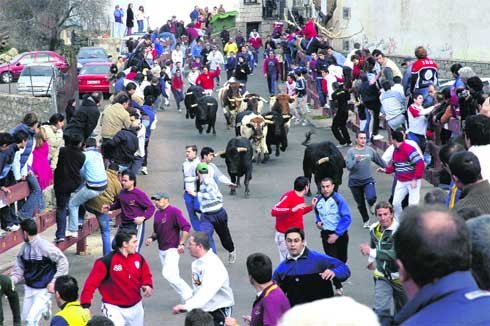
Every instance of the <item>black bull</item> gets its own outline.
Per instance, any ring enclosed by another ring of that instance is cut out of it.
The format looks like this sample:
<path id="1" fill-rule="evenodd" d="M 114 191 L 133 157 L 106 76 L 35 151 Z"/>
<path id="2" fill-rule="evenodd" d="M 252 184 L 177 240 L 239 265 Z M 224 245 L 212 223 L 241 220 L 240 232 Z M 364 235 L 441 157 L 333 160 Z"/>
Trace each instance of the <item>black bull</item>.
<path id="1" fill-rule="evenodd" d="M 279 112 L 275 111 L 272 111 L 263 115 L 266 119 L 271 121 L 274 123 L 268 125 L 268 132 L 266 137 L 266 141 L 268 152 L 271 153 L 272 151 L 272 145 L 276 146 L 275 152 L 275 156 L 280 156 L 280 150 L 284 152 L 288 146 L 287 131 L 285 125 L 291 117 L 288 115 L 283 115 Z M 268 158 L 269 154 L 265 157 Z"/>
<path id="2" fill-rule="evenodd" d="M 237 137 L 230 139 L 226 147 L 226 152 L 218 155 L 224 158 L 227 166 L 228 173 L 232 182 L 238 185 L 240 184 L 240 178 L 244 175 L 245 195 L 247 198 L 250 192 L 249 189 L 249 183 L 252 178 L 252 171 L 253 165 L 252 161 L 253 151 L 252 145 L 248 139 L 243 137 Z M 230 194 L 235 194 L 235 189 L 232 189 Z"/>
<path id="3" fill-rule="evenodd" d="M 335 191 L 337 191 L 342 182 L 343 170 L 346 166 L 344 158 L 342 154 L 331 141 L 325 141 L 324 142 L 309 144 L 305 149 L 303 163 L 303 167 L 304 175 L 311 181 L 312 174 L 314 174 L 314 179 L 317 186 L 317 192 L 319 193 L 321 188 L 320 187 L 321 180 L 328 177 L 332 179 L 335 185 Z M 312 192 L 309 190 L 308 195 Z"/>
<path id="4" fill-rule="evenodd" d="M 186 114 L 186 118 L 195 118 L 195 125 L 201 135 L 203 131 L 203 125 L 208 125 L 206 133 L 210 133 L 212 129 L 214 135 L 216 133 L 215 126 L 218 107 L 218 102 L 215 98 L 211 96 L 203 95 L 201 87 L 197 86 L 192 86 L 187 90 L 184 102 L 187 110 Z"/>

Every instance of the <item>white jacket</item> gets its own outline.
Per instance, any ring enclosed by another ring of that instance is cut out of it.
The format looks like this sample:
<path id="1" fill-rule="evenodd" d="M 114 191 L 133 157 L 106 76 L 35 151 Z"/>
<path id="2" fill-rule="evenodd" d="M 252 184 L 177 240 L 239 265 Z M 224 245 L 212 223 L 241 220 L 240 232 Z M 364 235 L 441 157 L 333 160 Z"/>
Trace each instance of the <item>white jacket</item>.
<path id="1" fill-rule="evenodd" d="M 197 308 L 199 308 L 207 312 L 211 312 L 221 308 L 226 308 L 234 305 L 234 298 L 232 290 L 229 283 L 229 275 L 223 263 L 216 254 L 210 250 L 202 257 L 195 260 L 192 264 L 192 272 L 193 296 L 187 300 L 184 306 L 187 311 Z"/>

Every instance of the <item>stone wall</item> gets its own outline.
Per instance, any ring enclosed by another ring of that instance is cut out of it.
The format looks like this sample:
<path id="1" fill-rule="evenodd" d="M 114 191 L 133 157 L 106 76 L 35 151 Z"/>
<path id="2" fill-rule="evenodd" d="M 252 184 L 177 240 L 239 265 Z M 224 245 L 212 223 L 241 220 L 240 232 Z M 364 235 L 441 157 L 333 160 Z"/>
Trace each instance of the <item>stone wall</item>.
<path id="1" fill-rule="evenodd" d="M 16 126 L 23 118 L 26 113 L 35 112 L 38 116 L 40 121 L 43 122 L 48 121 L 49 118 L 55 111 L 51 97 L 36 97 L 13 94 L 1 94 L 0 96 L 0 101 L 1 105 L 0 110 L 0 131 L 5 132 Z"/>
<path id="2" fill-rule="evenodd" d="M 450 69 L 451 66 L 456 63 L 460 63 L 461 65 L 471 67 L 476 74 L 478 76 L 482 78 L 486 77 L 486 78 L 490 77 L 490 62 L 465 61 L 461 60 L 454 60 L 444 59 L 432 58 L 438 64 L 439 68 L 438 70 L 440 79 L 453 79 Z M 400 65 L 405 57 L 403 56 L 398 56 L 388 55 L 394 61 L 400 66 Z"/>
<path id="3" fill-rule="evenodd" d="M 265 38 L 265 35 L 270 34 L 272 30 L 272 24 L 273 20 L 267 20 L 262 18 L 262 4 L 259 0 L 257 4 L 244 4 L 243 1 L 240 5 L 239 14 L 236 19 L 236 26 L 238 30 L 241 30 L 245 37 L 247 23 L 254 22 L 260 23 L 258 32 Z"/>

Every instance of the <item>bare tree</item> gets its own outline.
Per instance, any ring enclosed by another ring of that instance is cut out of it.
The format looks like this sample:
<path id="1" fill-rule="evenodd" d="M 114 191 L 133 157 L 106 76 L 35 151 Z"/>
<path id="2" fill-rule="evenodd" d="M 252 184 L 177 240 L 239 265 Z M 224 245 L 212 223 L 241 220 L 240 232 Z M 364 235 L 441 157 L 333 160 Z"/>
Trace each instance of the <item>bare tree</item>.
<path id="1" fill-rule="evenodd" d="M 0 17 L 4 23 L 3 27 L 9 31 L 13 43 L 17 43 L 21 48 L 30 49 L 46 49 L 55 50 L 60 44 L 60 35 L 63 30 L 73 27 L 90 28 L 98 25 L 98 22 L 106 22 L 107 7 L 111 4 L 109 0 L 0 0 Z"/>

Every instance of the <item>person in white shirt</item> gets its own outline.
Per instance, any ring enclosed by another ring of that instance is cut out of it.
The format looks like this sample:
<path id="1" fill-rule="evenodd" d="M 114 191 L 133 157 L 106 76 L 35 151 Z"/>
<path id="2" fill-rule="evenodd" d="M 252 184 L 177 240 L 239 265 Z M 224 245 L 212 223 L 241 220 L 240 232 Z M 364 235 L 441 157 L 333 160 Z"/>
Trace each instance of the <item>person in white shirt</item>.
<path id="1" fill-rule="evenodd" d="M 465 121 L 464 134 L 466 146 L 468 150 L 477 156 L 481 166 L 481 175 L 483 180 L 490 180 L 490 165 L 485 164 L 490 161 L 490 117 L 479 114 L 468 117 Z"/>
<path id="2" fill-rule="evenodd" d="M 198 67 L 192 67 L 190 72 L 188 73 L 187 80 L 188 81 L 190 86 L 195 86 L 196 84 L 196 80 L 200 73 L 200 71 L 196 68 Z"/>
<path id="3" fill-rule="evenodd" d="M 210 147 L 203 147 L 200 153 L 201 161 L 208 164 L 208 175 L 212 176 L 216 183 L 220 182 L 221 183 L 228 186 L 233 189 L 235 185 L 227 176 L 222 173 L 216 165 L 211 162 L 215 159 L 215 154 L 214 150 Z"/>
<path id="4" fill-rule="evenodd" d="M 425 108 L 422 105 L 424 98 L 421 93 L 415 93 L 413 99 L 414 97 L 414 103 L 408 107 L 408 129 L 407 138 L 416 142 L 421 150 L 424 151 L 426 143 L 426 134 L 428 123 L 427 117 L 426 116 L 430 114 L 436 106 Z"/>
<path id="5" fill-rule="evenodd" d="M 207 58 L 210 72 L 214 72 L 220 67 L 225 64 L 224 63 L 224 58 L 222 53 L 218 50 L 216 45 L 213 45 L 212 51 L 207 55 Z M 221 85 L 220 84 L 220 75 L 216 76 L 217 86 Z"/>
<path id="6" fill-rule="evenodd" d="M 196 212 L 199 208 L 198 200 L 196 195 L 197 189 L 197 182 L 196 167 L 200 162 L 197 156 L 197 145 L 188 145 L 185 149 L 185 153 L 186 159 L 182 164 L 184 184 L 184 199 L 187 210 L 189 216 L 189 220 L 192 226 L 195 231 L 200 231 L 200 220 Z"/>
<path id="7" fill-rule="evenodd" d="M 180 44 L 178 43 L 175 48 L 171 53 L 171 56 L 172 62 L 176 63 L 177 62 L 183 62 L 183 53 L 180 47 Z"/>
<path id="8" fill-rule="evenodd" d="M 231 316 L 231 311 L 234 304 L 234 299 L 233 292 L 230 285 L 228 272 L 219 257 L 210 250 L 210 245 L 208 235 L 202 232 L 197 232 L 192 234 L 188 242 L 188 249 L 191 255 L 196 259 L 192 264 L 192 272 L 193 296 L 183 304 L 179 304 L 173 307 L 173 313 L 176 314 L 190 311 L 194 309 L 199 308 L 211 314 L 213 317 L 215 325 L 224 325 L 225 318 Z"/>

